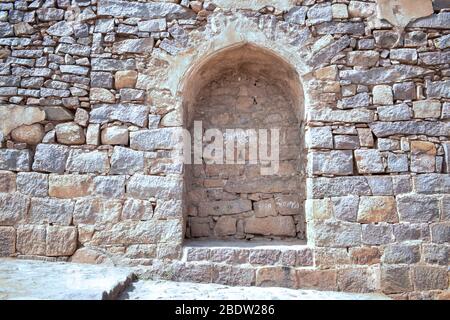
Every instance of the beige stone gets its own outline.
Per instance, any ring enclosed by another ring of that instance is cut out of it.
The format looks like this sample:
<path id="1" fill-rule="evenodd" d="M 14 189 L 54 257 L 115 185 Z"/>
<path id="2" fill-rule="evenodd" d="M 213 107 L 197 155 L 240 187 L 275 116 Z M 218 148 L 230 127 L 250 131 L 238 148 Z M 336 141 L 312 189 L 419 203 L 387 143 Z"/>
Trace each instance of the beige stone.
<path id="1" fill-rule="evenodd" d="M 40 143 L 45 134 L 43 126 L 40 124 L 34 124 L 30 125 L 23 125 L 15 129 L 11 132 L 11 136 L 16 142 L 20 142 L 25 143 L 31 145 L 35 145 Z"/>
<path id="2" fill-rule="evenodd" d="M 294 221 L 291 216 L 279 216 L 275 217 L 256 218 L 254 217 L 245 219 L 245 225 L 244 229 L 246 233 L 261 235 L 265 235 L 284 236 L 296 236 L 296 231 Z"/>
<path id="3" fill-rule="evenodd" d="M 127 145 L 129 140 L 129 132 L 127 127 L 119 126 L 112 126 L 114 127 L 109 127 L 102 130 L 101 134 L 101 138 L 102 144 L 117 145 Z"/>
<path id="4" fill-rule="evenodd" d="M 90 91 L 90 95 L 89 97 L 91 101 L 101 102 L 108 103 L 114 103 L 115 101 L 115 95 L 108 90 L 103 88 L 91 88 Z"/>
<path id="5" fill-rule="evenodd" d="M 276 216 L 277 214 L 275 203 L 274 199 L 268 199 L 270 200 L 265 200 L 259 201 L 254 203 L 254 208 L 255 216 L 258 217 Z"/>
<path id="6" fill-rule="evenodd" d="M 46 226 L 42 225 L 20 225 L 17 230 L 17 251 L 22 254 L 31 255 L 45 255 L 46 251 Z"/>
<path id="7" fill-rule="evenodd" d="M 322 68 L 316 71 L 315 72 L 314 74 L 317 79 L 322 80 L 336 80 L 338 72 L 337 66 L 333 65 L 334 66 L 330 66 Z"/>
<path id="8" fill-rule="evenodd" d="M 8 135 L 12 130 L 22 125 L 29 125 L 45 120 L 45 112 L 36 107 L 28 107 L 12 105 L 0 105 L 0 119 L 7 119 L 7 121 L 2 121 L 1 124 L 0 129 L 4 136 Z"/>
<path id="9" fill-rule="evenodd" d="M 369 197 L 363 196 L 360 199 L 358 213 L 358 217 L 357 221 L 361 223 L 374 223 L 383 222 L 394 223 L 398 222 L 398 216 L 397 214 L 395 198 L 390 196 L 373 196 Z"/>
<path id="10" fill-rule="evenodd" d="M 305 209 L 306 217 L 308 221 L 319 220 L 326 220 L 332 217 L 332 204 L 331 199 L 307 199 L 305 202 Z"/>
<path id="11" fill-rule="evenodd" d="M 47 226 L 46 243 L 46 256 L 71 256 L 75 251 L 77 247 L 77 231 L 76 227 L 62 226 Z"/>
<path id="12" fill-rule="evenodd" d="M 297 283 L 297 278 L 295 269 L 291 268 L 281 267 L 265 267 L 261 268 L 258 268 L 256 274 L 256 286 L 267 287 L 281 286 L 289 288 L 297 288 L 298 284 Z"/>
<path id="13" fill-rule="evenodd" d="M 388 85 L 375 85 L 372 92 L 373 96 L 373 104 L 384 105 L 392 105 L 393 103 L 393 95 L 392 88 Z"/>
<path id="14" fill-rule="evenodd" d="M 337 288 L 337 275 L 335 270 L 303 270 L 301 269 L 296 271 L 297 281 L 299 289 L 311 289 L 322 290 L 335 291 Z"/>
<path id="15" fill-rule="evenodd" d="M 431 142 L 414 140 L 410 142 L 410 145 L 412 154 L 423 154 L 432 155 L 432 156 L 436 155 L 436 148 L 435 144 Z"/>
<path id="16" fill-rule="evenodd" d="M 116 89 L 129 88 L 134 88 L 136 84 L 138 75 L 136 71 L 130 70 L 126 70 L 124 71 L 117 71 L 115 74 L 115 87 Z"/>
<path id="17" fill-rule="evenodd" d="M 236 234 L 236 225 L 237 221 L 235 218 L 223 216 L 219 218 L 215 225 L 214 230 L 214 234 L 217 236 L 227 236 Z"/>
<path id="18" fill-rule="evenodd" d="M 80 197 L 87 196 L 91 193 L 92 185 L 92 177 L 87 175 L 53 175 L 53 174 L 49 176 L 49 195 L 53 197 L 60 198 L 67 198 L 67 199 Z"/>
<path id="19" fill-rule="evenodd" d="M 85 136 L 83 128 L 75 123 L 62 123 L 64 124 L 59 124 L 55 127 L 56 133 L 57 141 L 62 144 L 73 145 L 79 145 L 85 143 Z"/>
<path id="20" fill-rule="evenodd" d="M 347 4 L 343 3 L 337 3 L 332 5 L 332 12 L 333 18 L 341 19 L 345 19 L 348 18 L 349 14 L 347 6 Z"/>

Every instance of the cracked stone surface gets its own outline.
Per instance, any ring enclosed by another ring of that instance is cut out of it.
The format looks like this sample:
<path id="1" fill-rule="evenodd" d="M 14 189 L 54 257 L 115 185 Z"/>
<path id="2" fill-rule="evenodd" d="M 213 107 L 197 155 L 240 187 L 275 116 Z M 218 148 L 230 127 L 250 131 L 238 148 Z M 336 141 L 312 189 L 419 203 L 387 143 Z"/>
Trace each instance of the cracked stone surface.
<path id="1" fill-rule="evenodd" d="M 197 300 L 379 300 L 390 299 L 385 296 L 380 294 L 363 294 L 308 290 L 298 290 L 275 287 L 236 287 L 214 284 L 204 284 L 180 282 L 162 281 L 138 281 L 130 286 L 120 297 L 120 299 L 127 300 L 188 300 L 192 299 Z"/>
<path id="2" fill-rule="evenodd" d="M 133 274 L 131 270 L 126 268 L 115 268 L 97 265 L 80 264 L 56 262 L 31 261 L 8 259 L 0 259 L 0 300 L 92 300 L 113 299 L 129 285 L 133 278 Z"/>

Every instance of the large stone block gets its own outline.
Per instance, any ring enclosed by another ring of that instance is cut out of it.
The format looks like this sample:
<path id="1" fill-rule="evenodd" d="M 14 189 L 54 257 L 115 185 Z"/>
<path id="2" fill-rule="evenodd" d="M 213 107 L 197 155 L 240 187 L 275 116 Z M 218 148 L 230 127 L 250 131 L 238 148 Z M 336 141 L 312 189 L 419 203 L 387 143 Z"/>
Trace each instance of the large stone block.
<path id="1" fill-rule="evenodd" d="M 14 254 L 16 250 L 16 232 L 14 228 L 12 227 L 0 227 L 0 257 L 8 257 Z"/>
<path id="2" fill-rule="evenodd" d="M 413 287 L 410 276 L 410 266 L 386 265 L 381 266 L 381 288 L 383 292 L 388 294 L 401 293 L 413 291 Z"/>
<path id="3" fill-rule="evenodd" d="M 319 152 L 321 151 L 310 152 L 308 155 L 308 173 L 311 175 L 319 175 L 323 174 L 334 175 L 349 175 L 353 174 L 353 155 L 352 151 L 338 150 L 326 152 L 327 151 Z"/>
<path id="4" fill-rule="evenodd" d="M 74 208 L 74 203 L 70 200 L 57 199 L 47 198 L 32 198 L 31 200 L 29 212 L 28 217 L 28 222 L 35 225 L 44 224 L 70 225 L 72 221 L 72 216 Z"/>
<path id="5" fill-rule="evenodd" d="M 56 256 L 54 257 L 63 256 L 70 256 L 75 253 L 77 246 L 77 235 L 78 235 L 76 227 L 62 226 L 48 226 L 46 236 L 46 252 L 45 252 L 47 256 Z"/>
<path id="6" fill-rule="evenodd" d="M 339 220 L 351 222 L 356 222 L 358 211 L 359 197 L 350 195 L 343 197 L 335 197 L 331 198 L 334 217 Z"/>
<path id="7" fill-rule="evenodd" d="M 75 225 L 86 224 L 90 224 L 98 226 L 103 226 L 106 224 L 111 224 L 116 223 L 119 221 L 122 210 L 122 204 L 120 200 L 113 199 L 91 198 L 83 198 L 76 201 L 73 216 L 73 222 Z"/>
<path id="8" fill-rule="evenodd" d="M 441 223 L 433 224 L 431 227 L 431 238 L 432 242 L 437 243 L 449 243 L 450 241 L 450 222 L 443 222 L 445 223 Z"/>
<path id="9" fill-rule="evenodd" d="M 62 144 L 71 145 L 79 145 L 84 144 L 86 140 L 84 131 L 82 127 L 75 123 L 65 123 L 61 124 L 57 124 L 55 128 L 57 141 Z"/>
<path id="10" fill-rule="evenodd" d="M 398 122 L 374 122 L 369 125 L 372 130 L 377 137 L 385 137 L 395 135 L 418 135 L 441 136 L 446 136 L 450 135 L 450 123 L 441 122 L 417 121 L 402 121 Z"/>
<path id="11" fill-rule="evenodd" d="M 0 193 L 0 225 L 7 226 L 11 225 L 15 225 L 22 221 L 26 216 L 28 210 L 29 202 L 30 201 L 28 197 L 17 193 Z"/>
<path id="12" fill-rule="evenodd" d="M 450 193 L 450 178 L 448 174 L 438 174 L 432 173 L 430 174 L 423 174 L 417 175 L 413 177 L 413 181 L 416 192 L 421 193 L 427 194 L 442 193 Z"/>
<path id="13" fill-rule="evenodd" d="M 224 190 L 231 193 L 286 193 L 290 192 L 299 188 L 299 182 L 298 178 L 286 177 L 275 178 L 273 177 L 267 177 L 249 178 L 245 179 L 241 177 L 232 177 L 225 183 Z"/>
<path id="14" fill-rule="evenodd" d="M 125 176 L 98 176 L 94 178 L 94 185 L 95 195 L 102 196 L 106 198 L 121 198 L 125 193 L 125 180 L 126 180 Z"/>
<path id="15" fill-rule="evenodd" d="M 310 127 L 306 132 L 305 139 L 307 144 L 309 148 L 322 148 L 333 149 L 333 137 L 330 125 L 324 127 Z"/>
<path id="16" fill-rule="evenodd" d="M 275 196 L 275 204 L 277 212 L 282 215 L 294 215 L 299 213 L 302 209 L 303 204 L 302 203 L 300 197 L 296 195 L 277 195 L 279 196 Z"/>
<path id="17" fill-rule="evenodd" d="M 0 193 L 11 193 L 16 191 L 16 174 L 12 172 L 8 171 L 0 171 Z"/>
<path id="18" fill-rule="evenodd" d="M 63 145 L 49 144 L 39 144 L 36 149 L 33 165 L 32 167 L 34 171 L 39 171 L 55 173 L 63 173 L 65 169 L 68 156 L 70 151 L 69 147 Z"/>
<path id="19" fill-rule="evenodd" d="M 417 194 L 404 194 L 396 197 L 398 213 L 401 221 L 412 222 L 427 222 L 438 221 L 440 213 L 439 206 L 439 200 L 437 197 Z"/>
<path id="20" fill-rule="evenodd" d="M 82 197 L 90 195 L 92 191 L 92 177 L 88 175 L 55 175 L 53 174 L 49 176 L 49 194 L 51 197 L 71 199 L 72 198 Z"/>
<path id="21" fill-rule="evenodd" d="M 368 268 L 363 267 L 349 268 L 341 269 L 337 271 L 337 280 L 338 290 L 346 292 L 352 292 L 363 293 L 372 292 L 375 290 L 376 284 L 372 278 Z"/>
<path id="22" fill-rule="evenodd" d="M 395 200 L 393 196 L 374 196 L 370 197 L 362 196 L 359 201 L 358 218 L 358 222 L 363 223 L 374 223 L 383 222 L 394 223 L 398 222 L 398 218 L 397 213 Z"/>
<path id="23" fill-rule="evenodd" d="M 385 247 L 382 259 L 383 262 L 389 264 L 411 264 L 416 263 L 420 261 L 420 244 L 405 244 L 391 244 Z"/>
<path id="24" fill-rule="evenodd" d="M 448 272 L 447 267 L 422 266 L 414 266 L 413 269 L 413 277 L 412 277 L 415 289 L 415 290 L 419 291 L 436 290 L 443 290 L 448 289 Z"/>
<path id="25" fill-rule="evenodd" d="M 16 181 L 17 183 L 17 191 L 23 194 L 38 197 L 44 197 L 48 195 L 48 175 L 40 173 L 32 172 L 22 172 L 18 173 Z"/>
<path id="26" fill-rule="evenodd" d="M 162 128 L 160 129 L 152 129 L 139 131 L 130 133 L 130 147 L 137 150 L 147 151 L 160 150 L 170 150 L 175 149 L 180 146 L 180 144 L 183 140 L 183 131 L 179 128 Z"/>
<path id="27" fill-rule="evenodd" d="M 286 236 L 295 236 L 296 232 L 294 220 L 291 216 L 276 216 L 278 217 L 273 217 L 257 218 L 253 217 L 245 219 L 244 225 L 244 229 L 245 233 L 255 234 L 259 235 L 263 235 Z"/>
<path id="28" fill-rule="evenodd" d="M 131 199 L 127 199 L 124 204 L 121 217 L 122 220 L 127 220 L 127 219 L 139 221 L 139 219 L 143 221 L 152 219 L 153 213 L 153 208 L 151 202 L 143 200 Z M 155 218 L 161 218 L 174 217 L 173 212 L 167 212 L 164 210 L 160 210 L 169 207 L 166 203 L 172 203 L 173 200 L 166 201 L 158 201 L 158 204 L 163 203 L 160 207 L 157 216 L 155 213 Z M 182 215 L 178 215 L 179 218 Z M 165 216 L 166 212 L 168 214 Z"/>
<path id="29" fill-rule="evenodd" d="M 147 122 L 147 118 L 149 111 L 149 107 L 144 105 L 124 104 L 120 104 L 104 105 L 100 104 L 95 106 L 90 113 L 90 123 L 94 123 L 103 124 L 108 122 L 119 121 L 126 123 L 130 123 L 144 128 Z"/>
<path id="30" fill-rule="evenodd" d="M 131 175 L 135 173 L 142 173 L 144 170 L 144 152 L 140 151 L 136 151 L 128 148 L 120 147 L 115 147 L 111 159 L 111 174 L 126 174 Z"/>
<path id="31" fill-rule="evenodd" d="M 308 198 L 316 198 L 333 197 L 351 195 L 371 195 L 371 190 L 367 181 L 366 177 L 356 176 L 350 177 L 322 178 L 307 178 L 307 186 Z"/>
<path id="32" fill-rule="evenodd" d="M 23 171 L 30 171 L 31 162 L 31 158 L 29 150 L 2 149 L 0 149 L 0 170 Z"/>
<path id="33" fill-rule="evenodd" d="M 367 245 L 378 245 L 390 243 L 394 241 L 393 233 L 393 229 L 392 225 L 384 223 L 378 224 L 366 224 L 362 225 L 362 242 Z"/>
<path id="34" fill-rule="evenodd" d="M 380 173 L 384 172 L 384 166 L 382 158 L 380 151 L 371 149 L 365 150 L 354 150 L 355 158 L 358 172 L 362 174 L 371 173 Z"/>
<path id="35" fill-rule="evenodd" d="M 22 254 L 27 255 L 46 255 L 46 226 L 42 225 L 19 225 L 17 231 L 17 251 Z"/>
<path id="36" fill-rule="evenodd" d="M 373 85 L 386 84 L 399 81 L 408 79 L 423 75 L 432 73 L 432 70 L 416 66 L 406 65 L 396 65 L 384 67 L 374 68 L 367 70 L 346 70 L 340 71 L 340 78 L 343 80 L 348 80 L 355 84 Z"/>
<path id="37" fill-rule="evenodd" d="M 314 221 L 310 233 L 310 237 L 312 237 L 315 245 L 318 246 L 343 247 L 348 247 L 357 246 L 361 244 L 361 224 L 339 221 L 334 221 L 329 220 L 325 221 Z"/>
<path id="38" fill-rule="evenodd" d="M 148 176 L 136 174 L 129 179 L 127 185 L 127 193 L 131 196 L 135 198 L 144 200 L 148 200 L 153 197 L 159 199 L 172 199 L 181 200 L 183 189 L 183 184 L 180 178 L 176 177 Z"/>
<path id="39" fill-rule="evenodd" d="M 337 289 L 337 277 L 336 270 L 315 270 L 299 269 L 296 270 L 298 286 L 299 289 L 306 289 L 336 291 Z"/>
<path id="40" fill-rule="evenodd" d="M 109 169 L 109 160 L 107 152 L 101 151 L 86 151 L 79 149 L 75 149 L 70 152 L 67 162 L 66 166 L 66 170 L 70 172 L 87 173 L 106 173 Z"/>
<path id="41" fill-rule="evenodd" d="M 212 282 L 225 285 L 236 286 L 250 286 L 255 284 L 255 272 L 254 268 L 240 267 L 236 266 L 218 265 L 214 265 L 212 272 Z"/>
<path id="42" fill-rule="evenodd" d="M 258 268 L 256 274 L 256 286 L 266 287 L 281 286 L 289 288 L 297 288 L 297 280 L 296 273 L 295 269 L 287 267 L 264 267 L 262 268 Z"/>

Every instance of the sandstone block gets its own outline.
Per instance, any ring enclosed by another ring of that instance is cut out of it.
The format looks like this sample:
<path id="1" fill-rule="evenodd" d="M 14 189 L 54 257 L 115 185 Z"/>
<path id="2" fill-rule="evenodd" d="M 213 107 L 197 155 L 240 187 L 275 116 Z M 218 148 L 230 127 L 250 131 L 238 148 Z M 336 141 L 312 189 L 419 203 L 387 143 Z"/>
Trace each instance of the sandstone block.
<path id="1" fill-rule="evenodd" d="M 330 290 L 337 290 L 337 275 L 335 270 L 304 270 L 300 269 L 296 271 L 298 284 L 298 288 L 301 289 Z"/>
<path id="2" fill-rule="evenodd" d="M 94 102 L 109 103 L 114 103 L 115 101 L 115 95 L 107 89 L 103 88 L 91 88 L 90 91 L 89 97 L 90 101 Z"/>
<path id="3" fill-rule="evenodd" d="M 394 99 L 397 100 L 412 100 L 416 99 L 416 87 L 414 83 L 415 82 L 406 82 L 402 83 L 397 83 L 393 85 Z"/>
<path id="4" fill-rule="evenodd" d="M 316 246 L 344 247 L 357 246 L 361 244 L 361 225 L 356 223 L 352 223 L 340 221 L 334 221 L 329 220 L 323 221 L 314 222 L 312 230 L 311 235 Z"/>
<path id="5" fill-rule="evenodd" d="M 214 234 L 219 237 L 224 236 L 228 236 L 236 234 L 236 226 L 237 220 L 234 218 L 230 217 L 222 216 L 217 221 L 214 227 Z"/>
<path id="6" fill-rule="evenodd" d="M 65 123 L 63 124 L 59 124 L 55 126 L 57 140 L 59 143 L 69 145 L 79 145 L 85 143 L 85 136 L 83 128 L 75 123 Z"/>
<path id="7" fill-rule="evenodd" d="M 74 208 L 74 204 L 71 200 L 67 200 L 46 198 L 32 198 L 31 200 L 29 213 L 28 216 L 28 220 L 30 224 L 39 225 L 44 224 L 70 225 Z"/>
<path id="8" fill-rule="evenodd" d="M 135 151 L 127 148 L 121 147 L 115 147 L 113 154 L 111 158 L 111 174 L 127 174 L 131 175 L 137 172 L 142 172 L 144 169 L 144 153 L 141 151 Z"/>
<path id="9" fill-rule="evenodd" d="M 108 127 L 102 130 L 101 134 L 101 138 L 102 144 L 119 145 L 127 145 L 128 143 L 129 132 L 127 127 L 123 127 L 116 126 L 112 127 Z"/>
<path id="10" fill-rule="evenodd" d="M 332 149 L 333 147 L 333 137 L 331 129 L 331 127 L 327 126 L 323 127 L 310 127 L 306 132 L 306 142 L 309 148 L 323 148 Z"/>
<path id="11" fill-rule="evenodd" d="M 239 200 L 222 201 L 206 202 L 201 202 L 199 206 L 199 216 L 219 215 L 230 214 L 234 214 L 251 211 L 252 207 L 251 201 L 239 199 Z"/>
<path id="12" fill-rule="evenodd" d="M 67 199 L 81 197 L 90 195 L 92 187 L 92 177 L 88 175 L 55 175 L 53 174 L 49 176 L 49 194 L 51 197 Z"/>
<path id="13" fill-rule="evenodd" d="M 22 254 L 29 255 L 46 255 L 46 226 L 42 225 L 20 225 L 17 229 L 17 251 Z"/>
<path id="14" fill-rule="evenodd" d="M 130 70 L 125 70 L 123 71 L 117 71 L 115 74 L 115 87 L 116 89 L 129 88 L 134 88 L 136 84 L 138 75 L 136 71 Z"/>
<path id="15" fill-rule="evenodd" d="M 370 197 L 362 196 L 360 199 L 358 213 L 358 222 L 363 223 L 370 223 L 385 222 L 394 223 L 398 222 L 398 219 L 395 201 L 394 197 L 388 196 L 374 196 Z"/>
<path id="16" fill-rule="evenodd" d="M 11 136 L 16 142 L 20 142 L 25 143 L 31 145 L 35 145 L 41 142 L 44 135 L 44 130 L 41 124 L 34 124 L 30 125 L 23 125 L 15 129 L 11 132 Z"/>
<path id="17" fill-rule="evenodd" d="M 76 227 L 47 226 L 46 243 L 46 249 L 45 254 L 48 256 L 70 256 L 76 251 L 77 245 L 77 231 Z"/>
<path id="18" fill-rule="evenodd" d="M 351 261 L 355 264 L 368 265 L 377 264 L 381 261 L 380 260 L 381 255 L 379 249 L 376 247 L 363 247 L 359 248 L 351 248 L 350 251 Z"/>
<path id="19" fill-rule="evenodd" d="M 352 66 L 371 67 L 376 66 L 379 60 L 379 53 L 376 51 L 355 51 L 353 52 L 349 52 L 347 55 L 347 61 L 348 65 Z"/>
<path id="20" fill-rule="evenodd" d="M 293 215 L 298 214 L 298 213 L 301 209 L 303 205 L 301 201 L 299 196 L 295 195 L 277 195 L 279 196 L 275 196 L 275 203 L 277 212 L 282 215 Z"/>
<path id="21" fill-rule="evenodd" d="M 254 206 L 255 216 L 258 217 L 276 216 L 277 214 L 276 207 L 274 199 L 270 199 L 266 200 L 262 200 L 254 203 Z"/>
<path id="22" fill-rule="evenodd" d="M 76 225 L 85 224 L 89 224 L 94 225 L 98 227 L 103 227 L 107 224 L 111 224 L 119 222 L 120 217 L 122 209 L 122 205 L 120 200 L 112 199 L 114 200 L 109 199 L 107 200 L 100 198 L 85 198 L 77 200 L 75 206 L 73 216 L 73 223 Z"/>
<path id="23" fill-rule="evenodd" d="M 286 236 L 296 236 L 296 231 L 294 221 L 291 216 L 279 216 L 275 217 L 255 218 L 254 217 L 245 219 L 244 229 L 246 233 L 263 235 Z"/>

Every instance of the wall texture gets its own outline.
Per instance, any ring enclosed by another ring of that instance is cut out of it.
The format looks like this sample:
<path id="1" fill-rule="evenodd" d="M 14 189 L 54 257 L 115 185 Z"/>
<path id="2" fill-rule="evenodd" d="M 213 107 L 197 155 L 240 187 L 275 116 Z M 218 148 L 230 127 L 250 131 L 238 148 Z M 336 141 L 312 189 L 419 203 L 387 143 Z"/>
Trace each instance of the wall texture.
<path id="1" fill-rule="evenodd" d="M 278 285 L 363 292 L 380 290 L 397 298 L 449 298 L 450 181 L 450 14 L 445 1 L 418 1 L 416 6 L 405 6 L 403 1 L 280 1 L 278 9 L 276 1 L 198 1 L 38 0 L 0 1 L 0 255 L 98 263 L 140 265 L 147 274 L 185 280 L 243 284 Z M 230 250 L 218 260 L 210 249 L 192 250 L 182 259 L 188 204 L 184 193 L 186 176 L 180 152 L 180 131 L 194 113 L 198 97 L 211 79 L 206 72 L 221 65 L 215 57 L 221 50 L 248 43 L 269 53 L 293 69 L 291 73 L 274 73 L 268 80 L 289 89 L 298 107 L 300 135 L 305 135 L 306 182 L 299 189 L 298 196 L 307 198 L 304 204 L 307 226 L 307 245 L 298 250 L 276 251 Z M 299 82 L 287 81 L 288 76 L 299 77 Z M 392 7 L 403 4 L 403 11 Z"/>

